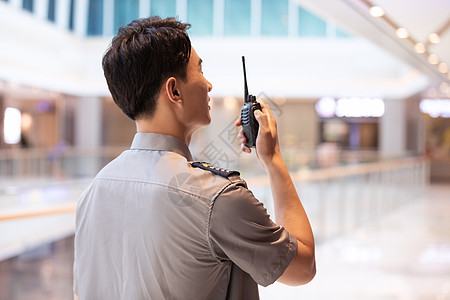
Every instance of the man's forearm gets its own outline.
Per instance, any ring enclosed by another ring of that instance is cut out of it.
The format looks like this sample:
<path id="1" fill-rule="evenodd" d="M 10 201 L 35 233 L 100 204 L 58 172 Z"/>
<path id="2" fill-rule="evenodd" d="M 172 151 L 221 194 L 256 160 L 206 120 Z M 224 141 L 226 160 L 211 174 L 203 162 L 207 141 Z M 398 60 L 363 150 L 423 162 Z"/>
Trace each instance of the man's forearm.
<path id="1" fill-rule="evenodd" d="M 311 227 L 308 218 L 296 191 L 293 183 L 284 161 L 281 155 L 276 155 L 270 164 L 266 164 L 265 168 L 268 174 L 273 197 L 275 213 L 275 219 L 277 224 L 282 226 L 288 230 L 300 242 L 312 251 L 314 251 L 314 239 Z"/>

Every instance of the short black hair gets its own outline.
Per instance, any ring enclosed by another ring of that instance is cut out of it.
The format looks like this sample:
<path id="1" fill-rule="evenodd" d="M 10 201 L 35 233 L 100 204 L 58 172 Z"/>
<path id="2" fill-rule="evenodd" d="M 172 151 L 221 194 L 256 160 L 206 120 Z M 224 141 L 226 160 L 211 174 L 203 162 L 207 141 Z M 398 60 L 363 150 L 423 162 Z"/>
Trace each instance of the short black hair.
<path id="1" fill-rule="evenodd" d="M 110 91 L 115 102 L 128 117 L 134 120 L 144 117 L 151 117 L 155 110 L 160 88 L 164 81 L 171 76 L 186 80 L 186 71 L 191 52 L 191 42 L 186 31 L 191 24 L 182 23 L 174 18 L 161 19 L 158 15 L 147 18 L 137 19 L 126 25 L 119 28 L 118 32 L 103 57 L 102 64 L 106 80 Z"/>

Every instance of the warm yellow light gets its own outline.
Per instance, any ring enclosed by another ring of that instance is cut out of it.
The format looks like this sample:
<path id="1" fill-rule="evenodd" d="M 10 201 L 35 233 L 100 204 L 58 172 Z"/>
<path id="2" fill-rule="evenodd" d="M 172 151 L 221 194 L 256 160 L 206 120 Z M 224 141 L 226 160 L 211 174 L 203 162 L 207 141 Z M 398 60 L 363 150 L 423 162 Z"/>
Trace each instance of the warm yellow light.
<path id="1" fill-rule="evenodd" d="M 33 122 L 32 117 L 29 113 L 24 113 L 22 114 L 21 123 L 21 129 L 24 131 L 28 131 L 31 127 Z"/>
<path id="2" fill-rule="evenodd" d="M 234 110 L 237 104 L 237 102 L 235 98 L 233 97 L 226 97 L 223 99 L 224 107 L 228 110 Z"/>
<path id="3" fill-rule="evenodd" d="M 385 12 L 384 11 L 381 7 L 377 6 L 374 6 L 370 8 L 369 12 L 371 16 L 376 17 L 380 17 L 384 16 Z"/>
<path id="4" fill-rule="evenodd" d="M 440 43 L 440 36 L 436 33 L 431 33 L 428 38 L 429 42 L 435 44 Z"/>
<path id="5" fill-rule="evenodd" d="M 428 62 L 433 65 L 439 64 L 438 63 L 439 61 L 436 55 L 434 54 L 430 54 L 428 57 Z"/>
<path id="6" fill-rule="evenodd" d="M 409 37 L 409 33 L 407 29 L 405 28 L 399 28 L 396 30 L 396 34 L 398 38 L 405 39 Z"/>
<path id="7" fill-rule="evenodd" d="M 443 93 L 448 93 L 449 89 L 449 86 L 447 82 L 442 82 L 439 87 L 440 91 Z"/>
<path id="8" fill-rule="evenodd" d="M 420 43 L 416 43 L 414 47 L 415 51 L 420 54 L 421 54 L 426 52 L 426 48 L 424 44 L 419 42 Z"/>
<path id="9" fill-rule="evenodd" d="M 448 67 L 446 63 L 444 62 L 443 62 L 438 65 L 438 69 L 441 73 L 445 73 L 444 74 L 448 72 Z"/>

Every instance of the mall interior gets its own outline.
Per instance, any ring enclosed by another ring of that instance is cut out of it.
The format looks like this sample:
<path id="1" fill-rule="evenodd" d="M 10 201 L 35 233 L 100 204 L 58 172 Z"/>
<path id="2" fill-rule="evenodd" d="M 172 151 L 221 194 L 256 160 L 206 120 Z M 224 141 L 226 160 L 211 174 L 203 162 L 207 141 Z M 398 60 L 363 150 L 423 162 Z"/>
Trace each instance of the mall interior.
<path id="1" fill-rule="evenodd" d="M 281 150 L 313 228 L 316 242 L 317 276 L 308 286 L 290 287 L 279 283 L 259 288 L 261 299 L 450 299 L 450 0 L 411 1 L 405 0 L 17 0 L 0 0 L 0 300 L 39 299 L 72 299 L 73 242 L 77 199 L 97 172 L 106 164 L 129 147 L 136 130 L 134 123 L 117 108 L 108 90 L 101 66 L 102 56 L 119 27 L 137 18 L 154 15 L 175 17 L 192 25 L 188 31 L 194 48 L 203 60 L 203 72 L 211 84 L 211 124 L 195 133 L 189 146 L 195 159 L 226 168 L 239 170 L 249 187 L 273 216 L 273 205 L 267 177 L 253 154 L 241 153 L 234 124 L 240 114 L 244 91 L 241 55 L 245 56 L 249 91 L 261 102 L 269 104 L 277 120 Z"/>

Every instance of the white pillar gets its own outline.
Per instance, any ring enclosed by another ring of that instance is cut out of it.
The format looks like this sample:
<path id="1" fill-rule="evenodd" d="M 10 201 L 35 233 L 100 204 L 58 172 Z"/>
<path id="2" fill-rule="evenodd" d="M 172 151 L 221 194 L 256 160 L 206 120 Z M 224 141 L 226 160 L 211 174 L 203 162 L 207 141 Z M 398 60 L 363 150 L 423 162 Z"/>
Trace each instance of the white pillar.
<path id="1" fill-rule="evenodd" d="M 15 8 L 21 8 L 23 3 L 23 0 L 11 0 L 10 3 L 11 6 Z"/>
<path id="2" fill-rule="evenodd" d="M 108 0 L 110 1 L 104 1 L 103 4 L 103 35 L 108 36 L 112 36 L 115 34 L 114 29 L 114 1 L 112 0 Z"/>
<path id="3" fill-rule="evenodd" d="M 35 0 L 35 8 L 34 10 L 37 17 L 42 20 L 46 20 L 47 18 L 48 8 L 48 4 L 49 0 Z"/>
<path id="4" fill-rule="evenodd" d="M 75 119 L 76 124 L 75 127 L 76 132 L 75 137 L 75 146 L 80 147 L 86 148 L 90 148 L 97 147 L 101 145 L 101 130 L 102 102 L 101 98 L 97 97 L 79 97 L 77 103 L 77 107 Z"/>
<path id="5" fill-rule="evenodd" d="M 139 0 L 139 17 L 142 18 L 146 18 L 150 16 L 150 11 L 151 9 L 150 5 L 150 0 Z"/>
<path id="6" fill-rule="evenodd" d="M 290 36 L 297 37 L 298 35 L 298 31 L 299 21 L 298 17 L 299 13 L 299 8 L 298 4 L 293 1 L 289 1 L 288 14 L 288 35 Z"/>
<path id="7" fill-rule="evenodd" d="M 336 33 L 337 27 L 335 22 L 331 20 L 327 20 L 326 23 L 326 37 L 329 38 L 336 38 Z"/>
<path id="8" fill-rule="evenodd" d="M 402 99 L 395 99 L 390 100 L 385 100 L 385 112 L 383 117 L 381 117 L 379 127 L 379 146 L 381 155 L 385 157 L 397 157 L 405 155 L 407 152 L 407 146 L 406 141 L 407 137 L 406 118 L 406 101 Z"/>
<path id="9" fill-rule="evenodd" d="M 66 29 L 68 28 L 69 19 L 70 11 L 70 0 L 60 0 L 55 2 L 56 9 L 55 7 L 56 14 L 55 19 L 57 26 L 61 28 Z"/>
<path id="10" fill-rule="evenodd" d="M 251 0 L 251 35 L 256 36 L 257 36 L 261 35 L 262 11 L 262 5 L 261 0 Z"/>
<path id="11" fill-rule="evenodd" d="M 74 30 L 76 35 L 82 37 L 86 36 L 87 32 L 88 10 L 88 0 L 76 0 L 75 3 L 75 9 L 74 13 L 75 13 L 74 19 L 75 23 L 74 26 Z"/>
<path id="12" fill-rule="evenodd" d="M 78 160 L 74 169 L 74 176 L 87 176 L 92 177 L 98 172 L 101 167 L 101 158 L 96 150 L 101 146 L 101 135 L 102 113 L 102 99 L 98 97 L 81 97 L 77 99 L 77 106 L 75 116 L 75 146 L 81 150 L 90 150 L 83 153 L 83 156 Z"/>
<path id="13" fill-rule="evenodd" d="M 224 19 L 225 9 L 224 0 L 214 0 L 213 9 L 213 32 L 214 36 L 223 36 L 224 32 Z"/>
<path id="14" fill-rule="evenodd" d="M 187 22 L 187 0 L 176 0 L 176 13 L 178 17 L 179 20 L 183 22 Z"/>

